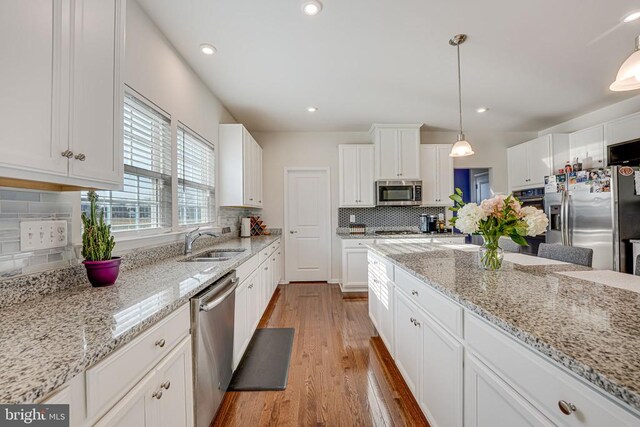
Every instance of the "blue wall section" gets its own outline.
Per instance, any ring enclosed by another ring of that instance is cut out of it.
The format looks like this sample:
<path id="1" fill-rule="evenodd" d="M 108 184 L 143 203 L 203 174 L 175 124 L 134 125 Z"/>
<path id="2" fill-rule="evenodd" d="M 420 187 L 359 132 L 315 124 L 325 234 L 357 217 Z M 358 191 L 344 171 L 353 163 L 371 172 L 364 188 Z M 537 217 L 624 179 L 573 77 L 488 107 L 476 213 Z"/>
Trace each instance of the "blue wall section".
<path id="1" fill-rule="evenodd" d="M 470 169 L 454 169 L 454 188 L 460 188 L 463 193 L 463 201 L 466 203 L 470 202 L 471 198 L 470 177 Z"/>

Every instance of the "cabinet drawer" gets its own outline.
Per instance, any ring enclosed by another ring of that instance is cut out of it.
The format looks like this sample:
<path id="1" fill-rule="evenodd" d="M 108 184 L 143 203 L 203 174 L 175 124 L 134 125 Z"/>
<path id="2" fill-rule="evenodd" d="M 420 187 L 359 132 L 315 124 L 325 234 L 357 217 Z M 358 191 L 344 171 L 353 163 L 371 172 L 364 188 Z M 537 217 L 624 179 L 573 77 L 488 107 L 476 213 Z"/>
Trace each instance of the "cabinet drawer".
<path id="1" fill-rule="evenodd" d="M 552 362 L 544 359 L 518 342 L 474 315 L 468 314 L 465 319 L 465 337 L 469 348 L 476 353 L 508 384 L 557 424 L 572 426 L 599 426 L 608 425 L 625 426 L 638 425 L 640 420 L 605 396 L 580 380 L 574 377 Z M 561 400 L 576 406 L 576 411 L 568 415 L 563 414 L 559 407 Z"/>
<path id="2" fill-rule="evenodd" d="M 374 244 L 374 239 L 344 239 L 343 242 L 343 248 L 363 248 L 367 246 L 367 245 Z"/>
<path id="3" fill-rule="evenodd" d="M 399 268 L 395 268 L 395 283 L 399 287 L 415 302 L 437 321 L 456 336 L 462 339 L 462 321 L 463 311 L 462 307 L 458 305 L 410 274 Z"/>
<path id="4" fill-rule="evenodd" d="M 262 249 L 259 254 L 259 263 L 261 264 L 269 258 L 271 251 L 271 250 L 270 246 L 266 246 L 268 247 Z"/>
<path id="5" fill-rule="evenodd" d="M 185 337 L 189 334 L 190 322 L 190 304 L 186 304 L 116 352 L 86 371 L 87 414 L 89 419 L 104 412 L 125 394 Z"/>
<path id="6" fill-rule="evenodd" d="M 241 283 L 250 276 L 250 274 L 257 269 L 260 263 L 259 255 L 255 255 L 236 268 L 236 275 L 238 279 L 238 283 Z"/>

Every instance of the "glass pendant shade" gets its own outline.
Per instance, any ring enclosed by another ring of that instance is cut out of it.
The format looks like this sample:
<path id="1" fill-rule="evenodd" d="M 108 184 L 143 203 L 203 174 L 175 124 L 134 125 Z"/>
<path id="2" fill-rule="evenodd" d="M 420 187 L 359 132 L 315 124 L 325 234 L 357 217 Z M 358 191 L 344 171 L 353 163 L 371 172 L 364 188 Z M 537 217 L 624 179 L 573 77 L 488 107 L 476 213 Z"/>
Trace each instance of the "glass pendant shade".
<path id="1" fill-rule="evenodd" d="M 457 142 L 453 145 L 449 154 L 452 157 L 461 157 L 473 155 L 474 151 L 469 143 L 466 139 L 463 130 L 462 104 L 461 87 L 461 75 L 460 52 L 460 45 L 466 41 L 467 37 L 465 34 L 458 34 L 449 40 L 449 44 L 456 47 L 457 51 L 458 92 L 459 122 L 460 130 Z"/>
<path id="2" fill-rule="evenodd" d="M 462 157 L 469 156 L 475 154 L 470 144 L 466 140 L 464 134 L 458 134 L 458 141 L 453 145 L 449 155 L 452 157 Z"/>
<path id="3" fill-rule="evenodd" d="M 636 40 L 636 49 L 625 61 L 621 66 L 617 74 L 616 79 L 610 86 L 610 90 L 615 91 L 626 91 L 640 89 L 640 35 Z"/>

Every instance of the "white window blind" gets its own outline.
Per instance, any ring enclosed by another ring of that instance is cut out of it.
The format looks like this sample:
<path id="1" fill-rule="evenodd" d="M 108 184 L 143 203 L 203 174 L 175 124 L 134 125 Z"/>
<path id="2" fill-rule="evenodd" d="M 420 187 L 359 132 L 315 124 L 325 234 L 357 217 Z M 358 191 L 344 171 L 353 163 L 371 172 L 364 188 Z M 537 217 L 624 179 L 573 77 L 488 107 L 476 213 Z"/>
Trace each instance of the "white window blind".
<path id="1" fill-rule="evenodd" d="M 122 191 L 99 191 L 99 206 L 104 208 L 106 221 L 110 223 L 114 232 L 132 230 L 162 228 L 171 226 L 171 136 L 170 119 L 131 94 L 126 92 L 124 106 L 124 126 L 123 130 L 124 160 L 124 183 Z M 86 212 L 90 207 L 85 193 L 82 195 L 82 210 Z"/>
<path id="2" fill-rule="evenodd" d="M 213 146 L 180 123 L 177 130 L 177 161 L 178 183 L 178 221 L 180 225 L 187 225 L 209 223 L 214 222 L 215 178 L 215 155 Z"/>

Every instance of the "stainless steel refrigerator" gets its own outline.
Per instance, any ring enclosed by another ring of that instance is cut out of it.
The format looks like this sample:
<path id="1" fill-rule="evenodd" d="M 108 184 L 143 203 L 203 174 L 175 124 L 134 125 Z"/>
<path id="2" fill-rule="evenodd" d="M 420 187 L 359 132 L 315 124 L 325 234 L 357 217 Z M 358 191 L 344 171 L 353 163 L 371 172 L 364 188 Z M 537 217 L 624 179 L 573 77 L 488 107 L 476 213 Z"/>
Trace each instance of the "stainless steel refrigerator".
<path id="1" fill-rule="evenodd" d="M 549 224 L 546 234 L 546 242 L 590 248 L 594 251 L 593 268 L 633 273 L 632 245 L 629 240 L 640 238 L 640 173 L 638 168 L 614 166 L 603 170 L 582 171 L 546 177 L 544 203 L 546 213 L 549 219 Z"/>

